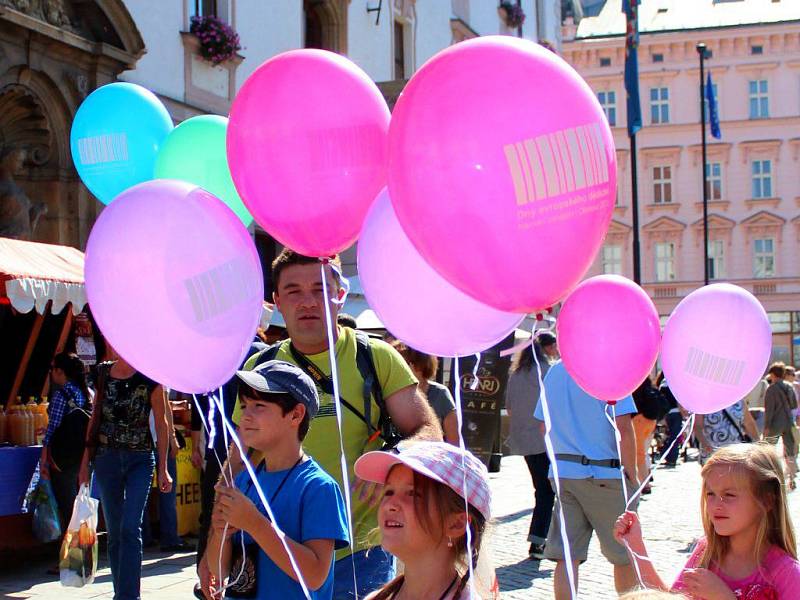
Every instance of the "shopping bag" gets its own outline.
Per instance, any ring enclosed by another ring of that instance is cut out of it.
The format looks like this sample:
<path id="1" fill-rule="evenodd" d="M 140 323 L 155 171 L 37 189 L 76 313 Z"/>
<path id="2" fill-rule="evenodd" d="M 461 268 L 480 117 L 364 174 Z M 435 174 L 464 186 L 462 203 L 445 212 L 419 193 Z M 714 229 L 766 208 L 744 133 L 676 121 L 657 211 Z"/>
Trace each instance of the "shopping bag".
<path id="1" fill-rule="evenodd" d="M 89 486 L 83 484 L 75 500 L 72 516 L 61 546 L 59 563 L 60 579 L 62 585 L 70 587 L 82 587 L 93 582 L 96 573 L 98 560 L 98 544 L 96 532 L 98 521 L 98 510 L 99 502 L 90 496 Z"/>
<path id="2" fill-rule="evenodd" d="M 42 543 L 47 543 L 58 539 L 61 534 L 61 525 L 57 505 L 50 480 L 39 479 L 36 487 L 29 497 L 29 504 L 33 511 L 33 521 L 32 525 L 34 537 Z"/>

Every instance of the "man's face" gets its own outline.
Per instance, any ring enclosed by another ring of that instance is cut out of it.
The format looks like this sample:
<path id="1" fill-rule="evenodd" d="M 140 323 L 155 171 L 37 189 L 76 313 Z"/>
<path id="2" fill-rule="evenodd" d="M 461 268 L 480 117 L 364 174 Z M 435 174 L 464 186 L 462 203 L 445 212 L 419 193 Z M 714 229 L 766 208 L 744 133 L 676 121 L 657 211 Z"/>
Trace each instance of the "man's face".
<path id="1" fill-rule="evenodd" d="M 288 334 L 293 340 L 307 344 L 320 344 L 328 340 L 325 325 L 325 309 L 323 295 L 323 287 L 319 263 L 286 266 L 281 273 L 274 297 L 275 303 L 284 318 Z M 332 272 L 328 267 L 327 272 L 328 295 L 340 298 L 342 292 L 335 280 Z M 331 320 L 335 323 L 339 306 L 330 301 Z"/>

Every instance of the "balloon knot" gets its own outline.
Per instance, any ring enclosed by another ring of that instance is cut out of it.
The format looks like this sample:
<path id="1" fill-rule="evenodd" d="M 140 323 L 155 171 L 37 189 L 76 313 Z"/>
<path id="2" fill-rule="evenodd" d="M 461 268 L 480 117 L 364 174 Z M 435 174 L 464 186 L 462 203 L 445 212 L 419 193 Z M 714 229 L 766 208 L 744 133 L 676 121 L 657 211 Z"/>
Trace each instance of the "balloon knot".
<path id="1" fill-rule="evenodd" d="M 323 265 L 328 265 L 330 261 L 330 257 L 321 257 L 319 260 L 321 261 Z"/>
<path id="2" fill-rule="evenodd" d="M 536 320 L 539 321 L 543 321 L 544 319 L 544 317 L 542 313 L 537 313 L 536 316 Z"/>
<path id="3" fill-rule="evenodd" d="M 612 407 L 616 405 L 618 401 L 614 400 L 610 401 L 607 401 L 607 404 Z"/>

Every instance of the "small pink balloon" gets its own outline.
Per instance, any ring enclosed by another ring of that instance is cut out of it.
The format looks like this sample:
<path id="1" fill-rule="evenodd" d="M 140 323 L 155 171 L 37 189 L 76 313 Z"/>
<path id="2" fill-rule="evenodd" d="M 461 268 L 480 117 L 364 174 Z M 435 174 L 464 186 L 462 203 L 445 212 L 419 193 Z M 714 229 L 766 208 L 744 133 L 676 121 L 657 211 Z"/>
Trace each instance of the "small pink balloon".
<path id="1" fill-rule="evenodd" d="M 410 80 L 395 106 L 389 132 L 389 190 L 399 221 L 422 256 L 451 283 L 477 300 L 501 310 L 519 313 L 536 312 L 555 304 L 577 285 L 595 258 L 611 219 L 616 191 L 616 163 L 614 142 L 604 113 L 589 85 L 563 60 L 534 42 L 507 36 L 486 36 L 453 45 L 431 58 Z"/>
<path id="2" fill-rule="evenodd" d="M 140 372 L 170 388 L 188 393 L 203 393 L 218 388 L 233 376 L 248 350 L 260 318 L 263 299 L 263 277 L 257 252 L 249 233 L 237 216 L 220 200 L 196 185 L 173 180 L 157 179 L 132 187 L 117 196 L 96 221 L 88 240 L 85 261 L 85 278 L 89 306 L 103 334 L 122 357 Z"/>
<path id="3" fill-rule="evenodd" d="M 361 283 L 368 301 L 387 329 L 395 336 L 417 350 L 436 356 L 462 356 L 474 354 L 492 346 L 506 337 L 522 321 L 523 315 L 503 312 L 482 304 L 463 293 L 447 282 L 426 263 L 411 244 L 397 220 L 386 189 L 378 196 L 366 219 L 358 242 L 358 270 Z"/>
<path id="4" fill-rule="evenodd" d="M 615 402 L 632 393 L 651 371 L 658 355 L 660 339 L 660 323 L 658 313 L 652 301 L 643 289 L 630 280 L 619 275 L 601 275 L 584 280 L 566 299 L 558 316 L 557 325 L 559 350 L 566 369 L 584 391 L 606 402 Z"/>
<path id="5" fill-rule="evenodd" d="M 257 222 L 281 243 L 306 256 L 328 256 L 347 249 L 357 237 L 367 211 L 378 192 L 386 185 L 387 137 L 390 114 L 381 92 L 367 74 L 344 56 L 321 50 L 303 49 L 286 52 L 266 61 L 243 84 L 232 105 L 227 134 L 227 151 L 230 170 L 239 195 Z"/>
<path id="6" fill-rule="evenodd" d="M 741 287 L 723 282 L 699 288 L 685 297 L 672 312 L 664 328 L 662 351 L 662 367 L 670 389 L 680 404 L 690 411 L 702 414 L 710 414 L 732 405 L 749 393 L 766 371 L 772 348 L 772 333 L 768 316 L 757 298 Z"/>

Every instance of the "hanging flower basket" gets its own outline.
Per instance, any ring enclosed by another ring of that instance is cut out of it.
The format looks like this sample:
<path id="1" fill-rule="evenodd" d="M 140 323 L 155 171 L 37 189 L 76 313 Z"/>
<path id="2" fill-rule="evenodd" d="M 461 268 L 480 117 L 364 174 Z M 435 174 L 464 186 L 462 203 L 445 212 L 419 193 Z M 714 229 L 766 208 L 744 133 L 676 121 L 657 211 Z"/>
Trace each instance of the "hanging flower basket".
<path id="1" fill-rule="evenodd" d="M 501 17 L 509 28 L 517 28 L 523 25 L 526 16 L 521 6 L 508 0 L 504 0 L 498 7 L 498 11 Z"/>
<path id="2" fill-rule="evenodd" d="M 234 57 L 241 48 L 239 36 L 231 26 L 214 16 L 196 16 L 191 18 L 190 31 L 200 41 L 200 55 L 205 59 L 217 65 Z"/>

